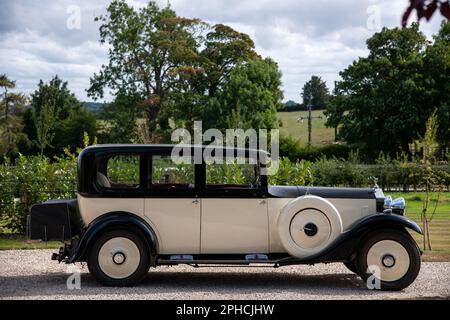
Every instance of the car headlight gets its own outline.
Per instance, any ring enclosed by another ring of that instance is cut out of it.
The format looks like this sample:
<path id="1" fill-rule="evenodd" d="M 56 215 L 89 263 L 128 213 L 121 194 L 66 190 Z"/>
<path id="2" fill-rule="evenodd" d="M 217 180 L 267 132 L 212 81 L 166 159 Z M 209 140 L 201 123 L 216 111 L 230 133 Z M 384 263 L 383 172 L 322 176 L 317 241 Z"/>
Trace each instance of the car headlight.
<path id="1" fill-rule="evenodd" d="M 404 198 L 402 197 L 397 198 L 393 200 L 391 196 L 386 196 L 384 202 L 384 207 L 385 211 L 389 211 L 395 214 L 402 215 L 404 215 L 404 213 L 406 206 L 406 202 Z"/>
<path id="2" fill-rule="evenodd" d="M 391 206 L 392 212 L 398 214 L 403 215 L 406 206 L 406 202 L 403 196 L 392 201 Z"/>

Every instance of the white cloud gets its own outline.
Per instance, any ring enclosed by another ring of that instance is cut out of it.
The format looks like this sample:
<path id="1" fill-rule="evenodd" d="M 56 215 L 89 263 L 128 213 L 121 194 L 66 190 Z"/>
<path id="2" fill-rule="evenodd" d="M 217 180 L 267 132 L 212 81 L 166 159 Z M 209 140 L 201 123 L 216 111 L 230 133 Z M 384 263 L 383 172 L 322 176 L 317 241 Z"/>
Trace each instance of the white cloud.
<path id="1" fill-rule="evenodd" d="M 255 41 L 258 52 L 264 56 L 269 56 L 278 62 L 283 74 L 283 84 L 286 99 L 300 100 L 300 90 L 313 73 L 328 81 L 329 88 L 339 78 L 338 73 L 359 57 L 367 54 L 365 42 L 376 30 L 368 30 L 366 26 L 369 15 L 366 9 L 370 6 L 379 6 L 381 26 L 399 27 L 402 14 L 408 4 L 408 0 L 343 0 L 337 1 L 315 0 L 170 0 L 171 5 L 179 15 L 199 18 L 212 23 L 227 23 L 239 31 L 248 33 Z M 89 79 L 107 60 L 106 48 L 98 43 L 98 24 L 93 21 L 94 17 L 105 12 L 109 1 L 69 0 L 56 1 L 2 0 L 0 4 L 0 73 L 7 73 L 12 79 L 16 79 L 19 89 L 29 93 L 35 89 L 39 79 L 48 80 L 55 74 L 68 81 L 70 89 L 81 99 L 87 99 L 85 90 L 89 85 Z M 71 5 L 79 5 L 81 14 L 81 30 L 67 30 L 66 22 L 69 15 L 66 9 Z M 422 22 L 421 29 L 429 37 L 437 31 L 441 20 L 440 14 L 436 13 L 429 23 Z M 142 7 L 147 2 L 143 0 L 127 0 L 135 7 Z M 167 5 L 167 0 L 157 0 L 158 5 Z"/>

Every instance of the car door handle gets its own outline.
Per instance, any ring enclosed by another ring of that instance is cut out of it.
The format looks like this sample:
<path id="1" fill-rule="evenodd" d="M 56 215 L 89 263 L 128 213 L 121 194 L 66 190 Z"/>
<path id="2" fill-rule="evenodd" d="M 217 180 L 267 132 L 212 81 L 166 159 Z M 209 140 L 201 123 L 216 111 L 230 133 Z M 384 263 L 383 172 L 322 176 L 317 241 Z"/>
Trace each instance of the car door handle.
<path id="1" fill-rule="evenodd" d="M 266 200 L 261 200 L 260 203 L 262 205 L 266 204 Z"/>
<path id="2" fill-rule="evenodd" d="M 200 201 L 196 199 L 197 200 L 193 200 L 192 203 L 195 204 L 199 204 Z"/>

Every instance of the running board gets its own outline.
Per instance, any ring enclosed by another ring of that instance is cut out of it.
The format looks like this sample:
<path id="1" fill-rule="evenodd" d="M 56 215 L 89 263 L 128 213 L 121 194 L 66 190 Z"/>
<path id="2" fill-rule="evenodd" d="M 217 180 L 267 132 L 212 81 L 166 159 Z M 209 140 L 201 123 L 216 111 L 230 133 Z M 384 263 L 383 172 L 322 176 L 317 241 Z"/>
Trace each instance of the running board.
<path id="1" fill-rule="evenodd" d="M 279 261 L 277 260 L 255 260 L 251 261 L 247 260 L 176 260 L 158 259 L 157 264 L 162 265 L 166 265 L 189 264 L 232 264 L 230 265 L 237 264 L 241 265 L 258 264 L 275 264 Z"/>
<path id="2" fill-rule="evenodd" d="M 158 259 L 156 264 L 163 265 L 191 264 L 230 264 L 234 265 L 265 264 L 276 264 L 279 259 L 273 260 L 269 260 L 268 255 L 264 254 L 247 254 L 244 259 L 196 259 L 191 255 L 171 255 L 169 259 Z"/>

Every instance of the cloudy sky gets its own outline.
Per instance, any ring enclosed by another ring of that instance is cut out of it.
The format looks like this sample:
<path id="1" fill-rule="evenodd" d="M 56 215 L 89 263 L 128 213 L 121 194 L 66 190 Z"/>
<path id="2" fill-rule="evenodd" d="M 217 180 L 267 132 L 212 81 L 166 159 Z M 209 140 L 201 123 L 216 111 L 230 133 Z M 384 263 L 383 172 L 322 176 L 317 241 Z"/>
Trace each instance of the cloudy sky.
<path id="1" fill-rule="evenodd" d="M 408 4 L 407 0 L 265 0 L 170 0 L 171 5 L 180 16 L 200 18 L 210 23 L 224 23 L 250 35 L 255 41 L 258 52 L 264 56 L 270 56 L 278 62 L 283 74 L 283 87 L 285 98 L 299 101 L 301 88 L 313 73 L 325 79 L 330 87 L 339 79 L 339 72 L 360 56 L 368 55 L 364 41 L 383 26 L 394 27 L 399 26 L 402 13 Z M 48 81 L 55 74 L 68 81 L 70 89 L 82 100 L 88 100 L 85 90 L 89 84 L 89 79 L 107 60 L 106 47 L 99 44 L 98 24 L 93 18 L 105 12 L 109 1 L 75 0 L 0 0 L 0 74 L 5 73 L 12 79 L 17 80 L 18 90 L 28 93 L 34 91 L 39 80 Z M 421 30 L 429 37 L 438 30 L 442 18 L 437 12 L 429 23 L 422 22 Z M 135 7 L 141 6 L 147 1 L 129 0 Z M 78 9 L 80 13 L 80 24 L 72 19 L 77 13 Z M 158 4 L 165 5 L 167 0 L 158 0 Z"/>

